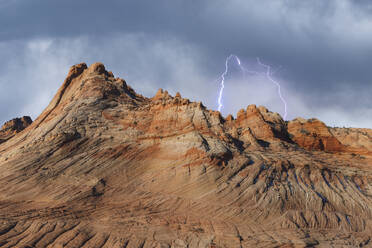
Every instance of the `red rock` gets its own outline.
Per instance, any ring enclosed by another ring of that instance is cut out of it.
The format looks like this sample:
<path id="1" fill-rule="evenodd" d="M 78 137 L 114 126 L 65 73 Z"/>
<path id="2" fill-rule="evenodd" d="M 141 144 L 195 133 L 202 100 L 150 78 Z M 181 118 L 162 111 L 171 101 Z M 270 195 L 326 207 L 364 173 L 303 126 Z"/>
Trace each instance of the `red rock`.
<path id="1" fill-rule="evenodd" d="M 319 150 L 331 152 L 339 152 L 346 151 L 346 147 L 330 132 L 328 127 L 322 122 L 316 119 L 312 119 L 306 120 L 300 118 L 289 122 L 288 125 L 288 132 L 292 135 L 292 140 L 296 142 L 300 146 L 306 149 L 311 150 Z"/>
<path id="2" fill-rule="evenodd" d="M 200 102 L 191 102 L 178 94 L 174 97 L 160 89 L 152 99 L 136 93 L 124 80 L 116 78 L 99 62 L 88 67 L 84 64 L 73 66 L 63 84 L 49 105 L 35 121 L 24 130 L 15 134 L 0 145 L 0 244 L 9 247 L 193 247 L 277 247 L 344 246 L 355 247 L 367 245 L 372 235 L 372 206 L 370 198 L 372 186 L 372 162 L 370 130 L 331 129 L 319 120 L 295 120 L 287 123 L 276 113 L 271 112 L 264 107 L 252 105 L 239 111 L 235 120 L 231 115 L 224 119 L 218 111 L 209 110 Z M 18 129 L 16 124 L 6 124 L 4 130 Z"/>

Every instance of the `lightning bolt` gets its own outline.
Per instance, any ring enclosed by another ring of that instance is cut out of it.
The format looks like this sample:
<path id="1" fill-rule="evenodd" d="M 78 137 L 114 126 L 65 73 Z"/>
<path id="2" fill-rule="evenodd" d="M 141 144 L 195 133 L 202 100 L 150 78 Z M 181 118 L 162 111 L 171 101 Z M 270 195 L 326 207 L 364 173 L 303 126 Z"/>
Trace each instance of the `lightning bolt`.
<path id="1" fill-rule="evenodd" d="M 232 59 L 234 59 L 243 73 L 244 73 L 244 77 L 246 72 L 251 74 L 262 75 L 266 76 L 269 81 L 276 85 L 278 92 L 279 97 L 281 100 L 284 106 L 284 112 L 283 119 L 286 119 L 287 115 L 287 103 L 283 96 L 282 96 L 280 84 L 275 80 L 272 78 L 273 72 L 272 74 L 271 66 L 265 64 L 264 65 L 258 57 L 257 59 L 257 63 L 261 66 L 267 69 L 265 73 L 261 73 L 256 71 L 249 70 L 242 66 L 241 61 L 237 55 L 231 54 L 226 58 L 225 63 L 225 70 L 218 79 L 220 80 L 220 86 L 218 98 L 218 111 L 221 111 L 223 105 L 222 101 L 223 93 L 225 86 L 226 75 L 228 74 L 229 68 L 229 64 Z"/>
<path id="2" fill-rule="evenodd" d="M 234 58 L 238 64 L 240 66 L 241 66 L 241 62 L 239 58 L 235 55 L 232 54 L 228 56 L 225 61 L 225 70 L 221 75 L 219 78 L 221 79 L 219 94 L 218 99 L 218 111 L 222 111 L 221 110 L 223 106 L 222 101 L 223 92 L 225 85 L 225 78 L 227 74 L 229 69 L 228 65 L 230 60 Z"/>
<path id="3" fill-rule="evenodd" d="M 257 56 L 257 60 L 258 64 L 266 68 L 266 77 L 273 83 L 277 86 L 278 94 L 280 98 L 283 103 L 284 107 L 284 112 L 283 119 L 285 120 L 287 116 L 287 103 L 283 96 L 282 95 L 281 91 L 281 87 L 279 83 L 271 77 L 272 75 L 271 71 L 271 67 L 268 65 L 262 63 L 258 57 Z"/>

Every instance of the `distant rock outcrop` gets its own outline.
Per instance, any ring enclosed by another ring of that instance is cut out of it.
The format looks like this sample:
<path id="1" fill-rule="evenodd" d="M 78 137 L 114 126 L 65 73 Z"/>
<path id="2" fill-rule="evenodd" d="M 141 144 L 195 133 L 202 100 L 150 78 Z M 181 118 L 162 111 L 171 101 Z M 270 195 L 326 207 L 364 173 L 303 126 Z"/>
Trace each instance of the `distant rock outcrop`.
<path id="1" fill-rule="evenodd" d="M 344 145 L 346 146 L 348 151 L 354 153 L 358 154 L 362 154 L 371 153 L 372 149 L 372 129 L 362 128 L 330 128 L 330 132 Z"/>
<path id="2" fill-rule="evenodd" d="M 25 116 L 21 118 L 15 118 L 9 121 L 8 121 L 1 127 L 0 132 L 0 143 L 1 143 L 9 139 L 15 135 L 16 133 L 20 132 L 30 125 L 31 125 L 32 121 L 32 120 L 29 116 Z"/>
<path id="3" fill-rule="evenodd" d="M 322 122 L 316 119 L 312 119 L 306 120 L 301 118 L 297 118 L 292 121 L 288 122 L 288 131 L 290 134 L 292 140 L 302 147 L 309 150 L 318 150 L 332 152 L 341 152 L 346 151 L 345 146 L 332 134 L 327 126 Z"/>
<path id="4" fill-rule="evenodd" d="M 136 93 L 123 79 L 117 78 L 99 62 L 89 66 L 83 63 L 71 67 L 66 79 L 48 106 L 32 124 L 30 118 L 16 119 L 5 124 L 0 132 L 0 198 L 0 246 L 12 247 L 314 247 L 318 244 L 322 247 L 361 247 L 370 245 L 372 238 L 372 151 L 371 130 L 329 128 L 317 119 L 284 121 L 280 115 L 260 106 L 251 105 L 239 111 L 236 118 L 231 115 L 225 118 L 217 111 L 209 110 L 200 102 L 193 102 L 177 93 L 174 97 L 161 88 L 152 99 Z"/>

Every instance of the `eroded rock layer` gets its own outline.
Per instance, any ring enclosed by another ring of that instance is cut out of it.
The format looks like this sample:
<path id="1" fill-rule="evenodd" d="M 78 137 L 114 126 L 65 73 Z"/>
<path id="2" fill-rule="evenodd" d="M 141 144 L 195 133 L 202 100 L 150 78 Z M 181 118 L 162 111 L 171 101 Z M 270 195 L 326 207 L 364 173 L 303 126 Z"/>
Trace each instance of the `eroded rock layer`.
<path id="1" fill-rule="evenodd" d="M 21 118 L 15 118 L 5 123 L 4 124 L 1 128 L 0 131 L 0 143 L 2 143 L 13 137 L 15 134 L 20 132 L 26 128 L 32 123 L 32 119 L 28 116 L 25 116 Z"/>
<path id="2" fill-rule="evenodd" d="M 362 141 L 354 133 L 345 135 L 343 129 L 330 129 L 318 120 L 296 120 L 288 122 L 265 108 L 252 105 L 238 112 L 236 120 L 231 115 L 224 119 L 219 112 L 206 109 L 201 103 L 190 102 L 179 94 L 173 97 L 161 89 L 152 99 L 138 94 L 121 79 L 117 78 L 99 62 L 88 67 L 84 64 L 73 66 L 63 84 L 47 108 L 28 128 L 8 139 L 0 145 L 0 247 L 311 247 L 368 246 L 372 237 L 372 163 L 370 129 L 363 131 Z"/>

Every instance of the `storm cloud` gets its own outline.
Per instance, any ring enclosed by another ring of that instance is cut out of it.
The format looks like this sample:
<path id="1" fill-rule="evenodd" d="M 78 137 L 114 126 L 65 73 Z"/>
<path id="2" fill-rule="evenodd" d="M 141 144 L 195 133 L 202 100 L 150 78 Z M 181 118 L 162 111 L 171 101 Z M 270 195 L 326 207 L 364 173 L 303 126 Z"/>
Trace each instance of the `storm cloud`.
<path id="1" fill-rule="evenodd" d="M 282 84 L 283 94 L 288 102 L 288 120 L 300 116 L 308 118 L 316 117 L 333 126 L 372 127 L 372 81 L 371 77 L 372 55 L 372 4 L 368 1 L 335 0 L 331 1 L 273 1 L 234 0 L 186 1 L 175 0 L 143 1 L 50 1 L 0 0 L 0 121 L 27 114 L 35 118 L 48 103 L 66 76 L 69 66 L 83 61 L 89 63 L 100 61 L 117 76 L 123 77 L 138 92 L 150 97 L 160 88 L 168 89 L 173 94 L 178 91 L 184 96 L 196 101 L 201 101 L 211 109 L 216 109 L 219 84 L 216 80 L 225 68 L 225 58 L 231 54 L 237 54 L 245 65 L 253 66 L 256 57 L 278 70 L 274 77 Z M 249 104 L 266 105 L 269 109 L 284 114 L 275 89 L 265 78 L 242 77 L 232 64 L 233 69 L 227 78 L 224 99 L 223 115 L 234 114 Z"/>

